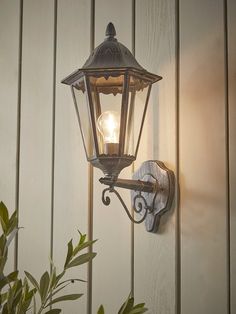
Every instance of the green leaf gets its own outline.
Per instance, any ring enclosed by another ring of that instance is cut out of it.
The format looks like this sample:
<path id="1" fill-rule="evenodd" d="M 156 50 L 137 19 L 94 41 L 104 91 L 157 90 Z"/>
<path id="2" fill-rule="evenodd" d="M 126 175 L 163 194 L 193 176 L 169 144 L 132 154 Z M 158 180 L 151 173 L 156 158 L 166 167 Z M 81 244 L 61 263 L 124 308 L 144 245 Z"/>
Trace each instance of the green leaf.
<path id="1" fill-rule="evenodd" d="M 3 256 L 4 254 L 6 244 L 7 238 L 5 234 L 2 234 L 0 237 L 0 256 Z"/>
<path id="2" fill-rule="evenodd" d="M 10 281 L 15 281 L 16 280 L 18 275 L 18 271 L 13 271 L 15 272 L 11 272 L 11 273 L 7 275 L 7 279 Z"/>
<path id="3" fill-rule="evenodd" d="M 15 237 L 18 231 L 18 229 L 13 229 L 15 230 L 12 230 L 7 239 L 6 246 L 7 247 L 9 247 L 10 244 Z"/>
<path id="4" fill-rule="evenodd" d="M 4 203 L 2 202 L 0 202 L 0 219 L 2 228 L 4 233 L 8 232 L 7 231 L 7 228 L 9 220 L 8 210 Z"/>
<path id="5" fill-rule="evenodd" d="M 135 305 L 133 309 L 139 308 L 143 308 L 145 305 L 145 303 L 141 303 L 136 305 Z"/>
<path id="6" fill-rule="evenodd" d="M 40 292 L 41 300 L 44 302 L 46 298 L 48 291 L 50 278 L 49 277 L 49 273 L 46 271 L 42 276 L 40 280 Z"/>
<path id="7" fill-rule="evenodd" d="M 57 314 L 61 313 L 62 310 L 60 309 L 52 309 L 44 313 L 47 314 Z"/>
<path id="8" fill-rule="evenodd" d="M 50 276 L 50 289 L 54 288 L 56 284 L 56 269 L 54 265 L 53 264 L 52 262 L 52 270 Z"/>
<path id="9" fill-rule="evenodd" d="M 40 290 L 39 285 L 35 278 L 29 273 L 26 271 L 25 270 L 25 274 L 26 276 L 32 284 L 37 290 L 40 294 Z"/>
<path id="10" fill-rule="evenodd" d="M 126 306 L 124 312 L 124 314 L 128 314 L 131 310 L 133 308 L 134 302 L 134 298 L 132 297 L 130 298 L 129 298 Z"/>
<path id="11" fill-rule="evenodd" d="M 9 220 L 8 225 L 7 235 L 8 235 L 15 229 L 19 229 L 18 226 L 18 222 L 17 211 L 13 212 L 13 213 Z"/>
<path id="12" fill-rule="evenodd" d="M 60 280 L 64 275 L 65 274 L 65 270 L 63 270 L 63 272 L 56 276 L 55 285 L 57 287 Z"/>
<path id="13" fill-rule="evenodd" d="M 5 234 L 7 233 L 7 226 L 3 220 L 1 216 L 0 217 L 0 221 L 4 235 Z"/>
<path id="14" fill-rule="evenodd" d="M 4 292 L 6 293 L 0 294 L 0 303 L 1 305 L 6 301 L 8 296 L 8 292 Z"/>
<path id="15" fill-rule="evenodd" d="M 140 314 L 144 313 L 148 311 L 148 309 L 143 307 L 144 308 L 135 308 L 131 310 L 128 314 Z"/>
<path id="16" fill-rule="evenodd" d="M 62 301 L 66 301 L 75 300 L 81 297 L 84 294 L 68 294 L 70 295 L 65 295 L 57 298 L 53 300 L 49 303 L 48 302 L 47 307 L 51 305 Z"/>
<path id="17" fill-rule="evenodd" d="M 80 239 L 79 244 L 83 244 L 85 242 L 86 238 L 86 234 L 81 234 L 83 233 L 79 232 L 80 236 Z"/>
<path id="18" fill-rule="evenodd" d="M 34 294 L 33 299 L 33 314 L 36 314 L 36 299 Z"/>
<path id="19" fill-rule="evenodd" d="M 66 260 L 64 266 L 65 269 L 71 259 L 72 257 L 73 252 L 73 248 L 72 239 L 68 242 L 67 247 L 68 247 L 67 251 L 67 255 Z"/>
<path id="20" fill-rule="evenodd" d="M 130 293 L 128 297 L 121 307 L 118 313 L 119 314 L 123 314 L 126 312 L 124 312 L 128 304 L 131 297 L 131 295 Z"/>
<path id="21" fill-rule="evenodd" d="M 130 294 L 127 299 L 122 306 L 119 311 L 118 314 L 140 314 L 145 313 L 148 309 L 144 307 L 145 305 L 145 303 L 141 303 L 134 306 L 134 298 L 130 296 L 132 295 Z"/>
<path id="22" fill-rule="evenodd" d="M 98 310 L 97 314 L 105 314 L 104 308 L 103 305 L 101 305 Z"/>
<path id="23" fill-rule="evenodd" d="M 68 269 L 69 268 L 81 265 L 88 262 L 93 259 L 96 255 L 96 253 L 86 253 L 84 254 L 83 254 L 79 256 L 74 259 L 68 264 L 66 268 Z"/>
<path id="24" fill-rule="evenodd" d="M 6 302 L 3 308 L 3 310 L 1 314 L 9 314 L 8 308 L 8 304 Z"/>
<path id="25" fill-rule="evenodd" d="M 80 282 L 84 282 L 84 283 L 88 281 L 80 279 L 74 278 L 70 278 L 72 279 L 68 279 L 63 281 L 59 284 L 56 286 L 58 287 L 66 283 L 73 283 L 77 281 Z"/>
<path id="26" fill-rule="evenodd" d="M 94 240 L 92 241 L 88 241 L 84 243 L 80 244 L 80 243 L 76 246 L 73 252 L 74 257 L 79 251 L 80 251 L 90 246 L 92 246 L 92 244 L 93 244 L 98 240 Z"/>
<path id="27" fill-rule="evenodd" d="M 22 304 L 18 311 L 19 314 L 26 313 L 27 310 L 29 310 L 29 308 L 31 304 L 31 303 L 36 291 L 36 290 L 34 287 L 32 290 L 28 291 L 28 287 L 25 287 L 25 289 L 23 293 Z"/>
<path id="28" fill-rule="evenodd" d="M 13 286 L 13 293 L 12 304 L 12 308 L 15 308 L 20 301 L 20 300 L 22 296 L 22 288 L 23 288 L 22 284 L 22 280 L 16 280 Z"/>
<path id="29" fill-rule="evenodd" d="M 56 289 L 52 292 L 54 293 L 52 293 L 47 297 L 46 302 L 49 302 L 52 297 L 54 296 L 70 284 L 68 283 L 64 285 L 59 288 Z"/>
<path id="30" fill-rule="evenodd" d="M 3 271 L 7 261 L 7 254 L 8 250 L 6 250 L 5 255 L 6 256 L 0 257 L 0 273 L 2 276 L 3 272 Z"/>

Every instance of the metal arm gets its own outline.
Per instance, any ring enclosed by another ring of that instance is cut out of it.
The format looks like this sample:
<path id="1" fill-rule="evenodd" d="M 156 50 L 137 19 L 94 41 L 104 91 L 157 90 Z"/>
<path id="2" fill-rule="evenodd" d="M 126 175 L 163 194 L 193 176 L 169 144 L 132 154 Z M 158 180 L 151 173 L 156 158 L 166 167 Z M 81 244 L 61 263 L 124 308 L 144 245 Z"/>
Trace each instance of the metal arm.
<path id="1" fill-rule="evenodd" d="M 108 177 L 104 177 L 99 179 L 100 183 L 107 185 L 111 187 L 119 187 L 135 191 L 151 193 L 153 193 L 157 192 L 158 188 L 158 183 L 153 183 L 139 180 L 135 180 L 119 179 L 114 180 Z"/>
<path id="2" fill-rule="evenodd" d="M 150 208 L 147 203 L 145 199 L 141 194 L 141 192 L 135 197 L 134 204 L 133 208 L 135 212 L 140 214 L 141 213 L 144 211 L 144 213 L 141 219 L 139 220 L 135 220 L 132 216 L 128 209 L 119 193 L 112 187 L 107 187 L 109 188 L 104 189 L 102 193 L 102 200 L 104 204 L 104 205 L 108 206 L 110 203 L 110 197 L 105 195 L 107 192 L 114 193 L 120 201 L 128 216 L 130 220 L 134 223 L 139 224 L 143 222 L 146 218 L 147 215 L 150 210 Z M 138 202 L 138 199 L 142 200 Z M 142 203 L 142 202 L 144 203 L 144 208 Z"/>
<path id="3" fill-rule="evenodd" d="M 153 206 L 148 205 L 147 200 L 143 197 L 142 192 L 157 194 L 158 190 L 158 185 L 157 180 L 155 183 L 138 180 L 117 179 L 115 180 L 108 177 L 100 178 L 100 183 L 110 186 L 108 188 L 104 189 L 102 195 L 102 201 L 107 207 L 110 203 L 110 197 L 105 195 L 107 192 L 114 193 L 117 197 L 121 203 L 131 221 L 138 224 L 142 223 L 146 218 L 147 214 L 152 212 Z M 142 215 L 142 218 L 138 220 L 134 219 L 131 214 L 120 195 L 115 189 L 114 187 L 119 187 L 131 190 L 138 192 L 134 198 L 133 203 L 133 208 L 134 212 Z"/>
<path id="4" fill-rule="evenodd" d="M 107 185 L 102 194 L 102 200 L 104 204 L 108 206 L 110 203 L 110 197 L 106 195 L 107 192 L 111 193 L 115 193 L 122 205 L 131 221 L 135 223 L 140 223 L 144 221 L 147 231 L 152 232 L 157 232 L 160 221 L 160 218 L 165 212 L 171 208 L 172 201 L 173 199 L 175 182 L 174 173 L 170 170 L 160 161 L 145 161 L 142 165 L 133 175 L 133 180 L 129 180 L 109 177 L 108 176 L 100 179 L 99 181 L 103 184 Z M 119 193 L 115 189 L 115 187 L 123 188 L 131 190 L 131 201 L 134 212 L 141 215 L 140 219 L 136 220 L 128 209 Z"/>

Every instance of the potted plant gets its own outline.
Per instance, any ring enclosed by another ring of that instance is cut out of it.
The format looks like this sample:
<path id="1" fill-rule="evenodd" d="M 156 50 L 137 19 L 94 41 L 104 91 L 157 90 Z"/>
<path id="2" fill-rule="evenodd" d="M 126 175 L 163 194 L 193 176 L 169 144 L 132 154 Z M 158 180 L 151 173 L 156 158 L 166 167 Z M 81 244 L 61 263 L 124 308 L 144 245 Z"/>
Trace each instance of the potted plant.
<path id="1" fill-rule="evenodd" d="M 7 207 L 0 201 L 0 221 L 2 232 L 0 239 L 0 310 L 2 314 L 23 314 L 27 313 L 40 314 L 57 314 L 63 312 L 58 306 L 61 302 L 68 301 L 78 300 L 83 294 L 61 294 L 66 287 L 76 282 L 85 281 L 77 278 L 64 279 L 65 275 L 70 268 L 77 267 L 90 261 L 96 256 L 96 252 L 85 252 L 85 250 L 92 247 L 96 240 L 91 241 L 87 240 L 86 235 L 79 232 L 79 242 L 74 246 L 71 239 L 67 245 L 67 253 L 62 271 L 58 273 L 53 261 L 51 261 L 50 271 L 45 271 L 38 282 L 33 275 L 25 270 L 25 278 L 20 278 L 18 270 L 12 272 L 6 275 L 4 270 L 8 259 L 8 249 L 19 230 L 18 225 L 18 219 L 16 210 L 10 217 Z M 123 304 L 117 314 L 140 314 L 148 311 L 143 302 L 134 306 L 134 298 L 129 296 Z M 106 314 L 102 305 L 98 309 L 97 314 Z"/>

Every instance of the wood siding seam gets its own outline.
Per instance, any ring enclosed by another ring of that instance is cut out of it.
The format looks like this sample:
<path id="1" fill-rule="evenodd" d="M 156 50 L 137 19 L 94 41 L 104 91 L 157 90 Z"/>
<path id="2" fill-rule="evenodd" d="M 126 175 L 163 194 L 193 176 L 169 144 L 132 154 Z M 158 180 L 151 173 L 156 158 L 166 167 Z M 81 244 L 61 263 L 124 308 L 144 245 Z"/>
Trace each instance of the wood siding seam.
<path id="1" fill-rule="evenodd" d="M 179 112 L 180 92 L 180 5 L 179 0 L 175 0 L 175 43 L 175 50 L 176 58 L 175 62 L 176 88 L 176 122 L 175 120 L 176 126 L 176 184 L 175 188 L 176 208 L 176 247 L 175 251 L 176 255 L 176 287 L 175 291 L 176 305 L 176 314 L 181 314 L 181 230 L 180 207 L 180 195 L 179 180 L 180 178 L 179 173 L 180 161 L 179 163 L 180 158 L 180 154 L 179 147 L 180 143 L 179 132 L 179 122 L 180 116 Z"/>
<path id="2" fill-rule="evenodd" d="M 17 124 L 16 145 L 16 172 L 15 193 L 15 209 L 17 210 L 18 214 L 18 223 L 19 221 L 19 198 L 20 176 L 20 151 L 21 129 L 21 96 L 22 74 L 22 49 L 23 27 L 23 0 L 20 0 L 19 21 L 19 40 L 18 61 L 18 79 L 17 112 Z M 14 270 L 18 270 L 18 234 L 16 234 L 15 242 L 14 261 Z"/>
<path id="3" fill-rule="evenodd" d="M 58 1 L 54 0 L 54 23 L 53 56 L 53 86 L 52 107 L 52 146 L 51 167 L 51 220 L 50 241 L 50 256 L 51 260 L 53 260 L 54 240 L 54 213 L 55 181 L 55 134 L 56 112 L 56 84 L 57 62 L 57 19 Z M 52 270 L 52 264 L 49 269 Z"/>
<path id="4" fill-rule="evenodd" d="M 135 50 L 136 34 L 135 26 L 136 22 L 136 0 L 132 0 L 132 52 L 135 57 Z"/>
<path id="5" fill-rule="evenodd" d="M 227 253 L 226 251 L 227 257 L 227 269 L 228 291 L 228 314 L 232 313 L 231 312 L 231 255 L 231 250 L 230 252 L 231 244 L 231 232 L 230 223 L 231 219 L 230 214 L 230 166 L 229 155 L 230 157 L 229 146 L 229 86 L 228 82 L 229 82 L 228 59 L 228 17 L 227 0 L 224 0 L 223 5 L 223 10 L 224 18 L 223 16 L 224 24 L 224 53 L 225 81 L 225 143 L 226 163 L 225 168 L 226 166 L 226 208 L 227 212 L 226 214 L 227 224 L 226 247 Z"/>
<path id="6" fill-rule="evenodd" d="M 134 296 L 134 253 L 135 255 L 134 248 L 134 224 L 135 223 L 131 222 L 131 295 Z M 136 20 L 136 0 L 132 0 L 132 39 L 131 37 L 132 43 L 132 52 L 135 57 L 135 46 L 136 30 L 135 26 Z M 131 172 L 134 173 L 134 163 L 132 163 L 131 168 Z M 131 206 L 131 212 L 133 218 L 134 216 L 134 211 L 132 205 Z M 134 148 L 134 131 L 133 133 L 132 144 Z"/>
<path id="7" fill-rule="evenodd" d="M 90 51 L 91 53 L 94 49 L 95 41 L 95 0 L 91 0 L 91 8 L 90 25 Z"/>
<path id="8" fill-rule="evenodd" d="M 94 171 L 92 166 L 89 162 L 88 167 L 88 238 L 89 240 L 93 240 L 93 203 L 94 193 L 93 189 L 94 181 Z M 88 275 L 87 281 L 88 279 L 87 288 L 87 314 L 92 314 L 92 296 L 93 286 L 92 288 L 93 279 L 92 275 L 93 271 L 93 260 L 88 263 L 87 277 Z M 90 17 L 90 52 L 92 52 L 94 48 L 95 42 L 95 0 L 91 0 Z M 94 247 L 90 247 L 92 248 L 89 248 L 89 252 L 91 253 Z"/>

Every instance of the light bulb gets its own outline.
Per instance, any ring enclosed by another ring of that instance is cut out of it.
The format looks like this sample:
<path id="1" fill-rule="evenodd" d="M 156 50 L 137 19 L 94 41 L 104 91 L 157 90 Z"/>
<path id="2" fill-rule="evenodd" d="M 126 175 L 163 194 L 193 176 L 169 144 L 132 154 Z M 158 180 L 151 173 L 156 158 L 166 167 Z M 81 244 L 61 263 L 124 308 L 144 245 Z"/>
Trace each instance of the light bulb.
<path id="1" fill-rule="evenodd" d="M 120 121 L 120 116 L 118 112 L 114 111 L 105 111 L 105 112 L 101 114 L 97 120 L 97 127 L 102 136 L 104 145 L 104 153 L 109 154 L 117 154 L 118 152 L 119 139 Z"/>

